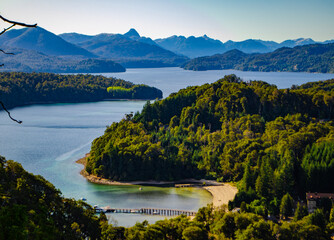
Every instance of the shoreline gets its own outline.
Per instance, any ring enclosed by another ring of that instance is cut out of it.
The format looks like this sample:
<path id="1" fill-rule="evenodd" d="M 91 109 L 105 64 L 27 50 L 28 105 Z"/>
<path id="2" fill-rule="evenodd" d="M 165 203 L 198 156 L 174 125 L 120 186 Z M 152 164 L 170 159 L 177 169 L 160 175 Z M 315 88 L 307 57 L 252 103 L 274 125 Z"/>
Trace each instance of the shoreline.
<path id="1" fill-rule="evenodd" d="M 176 181 L 152 181 L 154 180 L 146 181 L 127 181 L 129 182 L 121 181 L 116 181 L 99 177 L 93 175 L 89 175 L 85 170 L 84 167 L 79 173 L 88 181 L 95 184 L 109 185 L 118 186 L 131 186 L 135 185 L 150 186 L 157 186 L 161 187 L 166 186 L 171 186 L 175 187 L 176 184 L 190 184 L 189 188 L 190 187 L 198 187 L 203 189 L 209 192 L 212 196 L 212 203 L 214 208 L 217 208 L 224 204 L 228 204 L 228 200 L 233 200 L 237 192 L 237 188 L 228 183 L 221 183 L 211 180 L 207 180 L 203 179 L 199 180 L 193 179 L 187 179 Z M 76 163 L 81 164 L 85 167 L 87 158 L 91 153 L 87 153 L 84 157 L 77 160 Z M 183 187 L 188 187 L 187 185 Z"/>
<path id="2" fill-rule="evenodd" d="M 118 99 L 114 98 L 116 99 L 104 99 L 88 101 L 89 100 L 85 101 L 44 101 L 28 102 L 21 104 L 15 105 L 8 108 L 8 109 L 12 109 L 20 107 L 26 107 L 36 105 L 40 105 L 59 104 L 74 104 L 89 103 L 93 103 L 106 101 L 110 102 L 108 101 L 153 101 L 156 99 L 130 99 L 126 98 L 122 99 Z M 160 98 L 158 99 L 162 99 L 164 98 Z"/>
<path id="3" fill-rule="evenodd" d="M 204 186 L 203 189 L 204 189 L 210 193 L 212 195 L 213 199 L 212 203 L 214 208 L 218 208 L 223 205 L 225 204 L 228 205 L 228 202 L 233 200 L 235 196 L 238 191 L 237 188 L 227 183 L 222 184 L 224 185 L 218 186 Z"/>

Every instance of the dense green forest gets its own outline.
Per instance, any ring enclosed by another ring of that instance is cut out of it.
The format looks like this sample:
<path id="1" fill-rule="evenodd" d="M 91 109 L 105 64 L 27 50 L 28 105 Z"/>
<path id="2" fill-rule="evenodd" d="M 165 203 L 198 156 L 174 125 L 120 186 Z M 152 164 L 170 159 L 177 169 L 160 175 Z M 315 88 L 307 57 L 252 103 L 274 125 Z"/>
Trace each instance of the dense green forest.
<path id="1" fill-rule="evenodd" d="M 176 240 L 236 239 L 240 240 L 257 239 L 281 239 L 285 240 L 298 239 L 316 240 L 329 239 L 334 230 L 334 207 L 327 216 L 321 209 L 310 215 L 305 214 L 305 208 L 299 206 L 291 222 L 273 222 L 258 214 L 251 213 L 250 208 L 242 207 L 240 212 L 227 212 L 226 206 L 214 211 L 211 205 L 200 209 L 193 221 L 183 215 L 175 218 L 157 221 L 154 225 L 145 221 L 128 228 L 120 227 L 109 224 L 105 214 L 95 215 L 92 207 L 84 202 L 62 197 L 60 191 L 42 177 L 31 174 L 25 171 L 19 163 L 0 157 L 0 239 L 20 240 L 25 239 L 52 239 L 57 240 L 68 239 L 134 240 L 151 240 L 155 239 Z"/>
<path id="2" fill-rule="evenodd" d="M 239 212 L 227 212 L 224 208 L 214 211 L 211 206 L 199 209 L 194 220 L 190 221 L 184 215 L 173 219 L 160 221 L 150 225 L 146 222 L 138 223 L 133 227 L 125 229 L 124 237 L 114 238 L 117 239 L 126 239 L 130 240 L 141 239 L 158 239 L 165 240 L 169 239 L 200 240 L 215 240 L 222 239 L 251 240 L 249 239 L 273 240 L 277 239 L 284 240 L 320 240 L 329 239 L 334 229 L 333 208 L 330 217 L 326 217 L 321 210 L 309 215 L 295 215 L 290 222 L 282 222 L 278 224 L 264 218 L 257 214 L 247 212 L 247 209 L 244 209 Z"/>
<path id="3" fill-rule="evenodd" d="M 193 59 L 181 66 L 185 69 L 198 71 L 209 70 L 232 69 L 247 71 L 261 71 L 266 72 L 275 71 L 304 72 L 334 73 L 334 43 L 330 44 L 316 44 L 300 46 L 289 48 L 286 47 L 278 49 L 273 52 L 261 54 L 247 54 L 237 50 L 233 50 L 228 52 L 207 57 L 201 57 Z"/>
<path id="4" fill-rule="evenodd" d="M 100 219 L 94 213 L 92 207 L 81 201 L 76 201 L 72 199 L 66 199 L 62 197 L 60 191 L 42 177 L 33 175 L 25 171 L 19 163 L 10 160 L 6 161 L 3 157 L 0 157 L 0 240 L 11 239 L 53 239 L 57 240 L 62 239 L 80 239 L 86 237 L 90 237 L 93 239 L 99 239 L 101 233 L 99 228 L 100 224 Z"/>
<path id="5" fill-rule="evenodd" d="M 103 77 L 104 76 L 86 75 L 79 74 L 77 75 L 64 75 L 48 73 L 21 73 L 14 72 L 10 73 L 0 73 L 0 98 L 7 108 L 11 108 L 17 106 L 35 103 L 61 102 L 83 102 L 98 101 L 106 99 L 151 99 L 162 98 L 162 92 L 156 88 L 143 85 L 137 85 L 120 79 Z M 113 87 L 120 87 L 124 90 L 117 89 L 113 91 Z"/>
<path id="6" fill-rule="evenodd" d="M 275 86 L 261 81 L 244 82 L 234 75 L 230 75 L 214 83 L 183 89 L 165 99 L 151 104 L 147 102 L 142 111 L 108 127 L 104 135 L 94 140 L 85 170 L 90 174 L 115 180 L 175 180 L 189 178 L 205 178 L 238 182 L 239 191 L 234 201 L 230 203 L 230 208 L 239 207 L 243 201 L 257 211 L 278 213 L 281 199 L 288 193 L 295 199 L 304 199 L 306 191 L 330 192 L 334 191 L 331 179 L 334 172 L 334 147 L 333 107 L 334 103 L 334 79 L 315 83 L 311 83 L 289 89 L 279 89 Z"/>

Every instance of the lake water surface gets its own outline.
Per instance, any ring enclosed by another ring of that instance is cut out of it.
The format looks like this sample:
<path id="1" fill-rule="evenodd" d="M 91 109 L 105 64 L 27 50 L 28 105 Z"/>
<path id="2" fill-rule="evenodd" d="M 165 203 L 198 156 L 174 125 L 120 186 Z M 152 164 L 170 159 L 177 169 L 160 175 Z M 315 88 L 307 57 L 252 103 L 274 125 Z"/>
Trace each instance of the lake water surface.
<path id="1" fill-rule="evenodd" d="M 12 122 L 2 110 L 0 114 L 0 154 L 7 158 L 20 162 L 26 170 L 35 174 L 40 174 L 61 190 L 64 196 L 78 199 L 84 197 L 91 205 L 109 206 L 117 208 L 135 208 L 146 207 L 169 208 L 188 210 L 196 210 L 212 201 L 211 195 L 204 190 L 195 188 L 183 189 L 151 187 L 143 187 L 143 191 L 139 191 L 138 186 L 106 186 L 89 183 L 79 174 L 82 167 L 74 162 L 90 150 L 91 142 L 97 137 L 102 135 L 107 125 L 122 119 L 125 113 L 140 111 L 146 101 L 101 101 L 103 102 L 72 104 L 50 104 L 19 107 L 11 110 L 12 116 L 23 121 L 21 125 Z M 187 71 L 177 68 L 160 68 L 158 69 L 130 69 L 124 73 L 112 73 L 103 75 L 116 77 L 137 83 L 144 83 L 162 89 L 165 97 L 169 94 L 187 86 L 213 82 L 227 74 L 233 73 L 246 80 L 264 80 L 283 88 L 289 87 L 293 84 L 299 85 L 306 82 L 334 78 L 334 74 L 282 73 L 270 73 L 227 71 L 217 71 L 197 72 Z M 130 226 L 139 221 L 147 219 L 151 222 L 165 217 L 138 215 L 114 214 L 111 216 L 117 220 L 119 225 Z"/>
<path id="2" fill-rule="evenodd" d="M 279 88 L 288 88 L 294 85 L 300 85 L 304 83 L 312 81 L 325 80 L 334 78 L 334 74 L 310 73 L 280 72 L 246 72 L 235 70 L 222 70 L 196 71 L 184 70 L 180 68 L 153 68 L 151 69 L 127 69 L 127 71 L 123 73 L 116 73 L 104 74 L 102 75 L 116 77 L 136 83 L 142 83 L 159 88 L 163 91 L 164 97 L 167 97 L 171 92 L 176 92 L 180 89 L 188 86 L 201 85 L 207 83 L 212 83 L 226 75 L 234 74 L 242 79 L 246 81 L 251 80 L 261 80 L 275 85 Z"/>

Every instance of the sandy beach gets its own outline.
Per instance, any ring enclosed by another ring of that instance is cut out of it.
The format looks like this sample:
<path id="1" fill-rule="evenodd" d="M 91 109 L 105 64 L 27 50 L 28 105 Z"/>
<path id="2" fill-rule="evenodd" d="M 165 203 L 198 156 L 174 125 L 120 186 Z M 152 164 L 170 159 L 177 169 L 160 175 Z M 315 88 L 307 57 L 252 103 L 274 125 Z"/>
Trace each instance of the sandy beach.
<path id="1" fill-rule="evenodd" d="M 213 206 L 216 208 L 224 204 L 228 204 L 228 201 L 233 200 L 237 192 L 237 188 L 227 183 L 220 183 L 215 181 L 202 179 L 201 180 L 191 179 L 187 179 L 180 181 L 175 181 L 171 182 L 167 181 L 135 181 L 125 182 L 115 181 L 108 179 L 106 179 L 92 175 L 89 175 L 84 169 L 79 173 L 83 176 L 90 182 L 98 184 L 109 185 L 150 185 L 154 186 L 165 185 L 172 185 L 182 183 L 186 183 L 195 184 L 197 188 L 198 186 L 208 191 L 212 195 L 213 199 Z M 89 153 L 82 158 L 76 161 L 76 163 L 84 165 L 86 164 L 86 159 L 89 155 Z"/>
<path id="2" fill-rule="evenodd" d="M 234 195 L 235 196 L 237 192 L 237 188 L 227 183 L 225 183 L 219 186 L 206 186 L 202 188 L 206 189 L 209 193 L 210 192 L 213 197 L 213 205 L 214 207 L 218 207 L 224 204 L 228 204 L 229 201 L 234 199 Z"/>

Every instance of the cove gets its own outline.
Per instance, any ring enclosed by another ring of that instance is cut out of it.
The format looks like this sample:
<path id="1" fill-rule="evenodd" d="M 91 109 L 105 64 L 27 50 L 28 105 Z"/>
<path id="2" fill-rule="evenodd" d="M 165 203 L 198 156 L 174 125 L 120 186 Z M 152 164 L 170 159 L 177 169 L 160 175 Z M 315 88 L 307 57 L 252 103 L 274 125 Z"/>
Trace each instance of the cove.
<path id="1" fill-rule="evenodd" d="M 0 154 L 10 159 L 20 162 L 27 171 L 41 175 L 61 190 L 65 197 L 78 199 L 85 198 L 90 205 L 108 206 L 118 208 L 140 208 L 144 207 L 167 208 L 187 210 L 196 210 L 212 201 L 211 195 L 203 189 L 191 188 L 167 188 L 144 186 L 141 192 L 138 186 L 109 186 L 90 183 L 83 177 L 79 173 L 83 166 L 74 162 L 90 150 L 91 142 L 97 137 L 103 134 L 105 127 L 113 122 L 121 120 L 125 113 L 140 111 L 146 101 L 105 101 L 93 103 L 36 105 L 15 108 L 11 110 L 12 115 L 23 120 L 23 124 L 19 125 L 9 120 L 4 112 L 0 112 Z M 166 218 L 162 216 L 152 216 L 136 214 L 111 214 L 112 222 L 117 221 L 118 225 L 127 226 L 132 226 L 138 221 L 148 220 L 150 222 Z"/>

